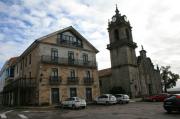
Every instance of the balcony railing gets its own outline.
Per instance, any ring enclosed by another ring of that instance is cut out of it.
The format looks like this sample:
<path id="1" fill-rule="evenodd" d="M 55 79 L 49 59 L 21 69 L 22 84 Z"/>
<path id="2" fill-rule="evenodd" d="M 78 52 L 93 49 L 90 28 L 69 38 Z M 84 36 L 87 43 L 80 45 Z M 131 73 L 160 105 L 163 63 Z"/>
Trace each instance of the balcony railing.
<path id="1" fill-rule="evenodd" d="M 6 85 L 5 86 L 3 90 L 3 91 L 14 90 L 12 89 L 23 88 L 33 88 L 37 86 L 37 83 L 35 78 L 17 78 L 19 79 L 15 79 Z"/>
<path id="2" fill-rule="evenodd" d="M 71 85 L 77 85 L 79 82 L 79 78 L 77 77 L 68 77 L 67 79 L 67 83 Z"/>
<path id="3" fill-rule="evenodd" d="M 83 47 L 81 43 L 69 41 L 67 40 L 60 40 L 60 43 L 66 45 L 77 47 L 83 48 L 81 47 Z"/>
<path id="4" fill-rule="evenodd" d="M 90 77 L 84 77 L 84 84 L 87 85 L 92 85 L 94 83 L 94 79 Z"/>
<path id="5" fill-rule="evenodd" d="M 85 61 L 77 59 L 71 59 L 60 57 L 53 57 L 45 55 L 41 56 L 41 62 L 46 63 L 57 64 L 64 65 L 75 66 L 88 67 L 93 68 L 97 68 L 97 65 L 95 61 Z"/>
<path id="6" fill-rule="evenodd" d="M 49 84 L 52 85 L 60 85 L 62 80 L 61 81 L 61 77 L 59 76 L 50 76 L 49 80 Z"/>
<path id="7" fill-rule="evenodd" d="M 137 46 L 137 44 L 132 41 L 130 41 L 126 38 L 122 39 L 119 39 L 121 40 L 114 42 L 107 45 L 107 49 L 109 49 L 109 50 L 113 48 L 119 47 L 120 46 L 127 45 L 131 47 L 136 48 Z"/>

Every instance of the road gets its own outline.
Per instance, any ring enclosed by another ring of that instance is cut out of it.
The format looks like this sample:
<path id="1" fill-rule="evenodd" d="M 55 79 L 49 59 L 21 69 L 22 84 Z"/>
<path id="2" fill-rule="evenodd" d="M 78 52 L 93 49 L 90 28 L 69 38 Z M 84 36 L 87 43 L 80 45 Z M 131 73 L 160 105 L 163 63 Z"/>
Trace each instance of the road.
<path id="1" fill-rule="evenodd" d="M 5 116 L 4 119 L 179 119 L 180 117 L 180 113 L 167 114 L 165 110 L 163 109 L 162 104 L 163 103 L 157 102 L 135 102 L 130 104 L 120 105 L 121 104 L 107 106 L 103 105 L 91 105 L 89 106 L 85 109 L 78 110 L 62 109 L 54 109 L 44 110 L 30 109 L 16 110 L 18 109 L 4 110 L 0 111 L 0 115 L 2 119 L 2 114 L 6 115 Z"/>

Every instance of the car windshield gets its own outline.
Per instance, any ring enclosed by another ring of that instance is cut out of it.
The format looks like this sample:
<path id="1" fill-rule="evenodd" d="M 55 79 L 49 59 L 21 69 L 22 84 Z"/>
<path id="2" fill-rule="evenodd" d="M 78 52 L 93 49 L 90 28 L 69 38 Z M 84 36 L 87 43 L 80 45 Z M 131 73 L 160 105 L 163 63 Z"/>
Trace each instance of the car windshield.
<path id="1" fill-rule="evenodd" d="M 168 99 L 173 99 L 177 97 L 174 95 L 170 95 L 172 96 L 168 97 Z"/>

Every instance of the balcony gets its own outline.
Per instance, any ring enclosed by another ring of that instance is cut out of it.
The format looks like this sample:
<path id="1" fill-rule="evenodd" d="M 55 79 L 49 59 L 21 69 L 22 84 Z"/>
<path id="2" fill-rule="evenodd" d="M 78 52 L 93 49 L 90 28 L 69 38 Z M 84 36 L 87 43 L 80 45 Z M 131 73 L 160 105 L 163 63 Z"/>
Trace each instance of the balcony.
<path id="1" fill-rule="evenodd" d="M 79 42 L 74 42 L 66 40 L 61 40 L 60 43 L 64 45 L 72 46 L 82 48 L 83 47 L 82 44 L 78 43 Z"/>
<path id="2" fill-rule="evenodd" d="M 84 77 L 84 84 L 87 85 L 92 85 L 94 83 L 94 79 L 90 77 Z"/>
<path id="3" fill-rule="evenodd" d="M 137 46 L 137 44 L 132 41 L 130 41 L 126 38 L 122 39 L 119 39 L 121 40 L 114 42 L 107 45 L 107 49 L 111 50 L 111 49 L 121 46 L 126 46 L 124 45 L 134 48 L 138 47 Z"/>
<path id="4" fill-rule="evenodd" d="M 11 90 L 17 89 L 20 88 L 24 88 L 22 89 L 27 88 L 35 88 L 37 85 L 36 79 L 34 78 L 17 78 L 19 79 L 15 79 L 6 85 L 5 86 L 3 90 L 5 92 Z"/>
<path id="5" fill-rule="evenodd" d="M 97 65 L 95 61 L 85 61 L 77 59 L 71 59 L 60 57 L 53 57 L 45 55 L 41 56 L 41 61 L 42 63 L 55 64 L 63 65 L 72 66 L 86 67 L 91 68 L 97 68 Z"/>
<path id="6" fill-rule="evenodd" d="M 67 35 L 63 34 L 59 34 L 58 42 L 59 40 L 60 42 L 60 44 L 68 46 L 70 46 L 82 48 L 83 46 L 82 40 L 79 39 L 79 38 Z"/>
<path id="7" fill-rule="evenodd" d="M 79 78 L 77 77 L 68 77 L 67 80 L 68 78 L 67 83 L 70 85 L 77 85 L 79 82 Z"/>
<path id="8" fill-rule="evenodd" d="M 61 81 L 61 77 L 59 76 L 50 76 L 49 80 L 49 84 L 52 85 L 60 85 L 62 80 Z"/>
<path id="9" fill-rule="evenodd" d="M 12 77 L 13 76 L 9 76 L 5 78 L 5 85 L 7 85 L 13 82 L 14 80 L 14 76 Z"/>

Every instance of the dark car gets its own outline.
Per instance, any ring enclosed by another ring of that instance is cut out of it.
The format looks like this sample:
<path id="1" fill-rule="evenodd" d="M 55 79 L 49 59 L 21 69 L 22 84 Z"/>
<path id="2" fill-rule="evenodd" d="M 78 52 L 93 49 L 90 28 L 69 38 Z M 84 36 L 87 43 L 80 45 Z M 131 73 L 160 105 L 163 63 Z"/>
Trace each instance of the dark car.
<path id="1" fill-rule="evenodd" d="M 169 98 L 165 99 L 164 104 L 164 109 L 169 113 L 171 113 L 173 111 L 180 111 L 180 94 L 173 94 L 175 95 L 171 95 Z"/>
<path id="2" fill-rule="evenodd" d="M 163 93 L 159 94 L 150 96 L 144 98 L 145 101 L 151 101 L 156 102 L 157 101 L 162 102 L 167 98 L 169 97 L 169 94 L 165 93 Z"/>

